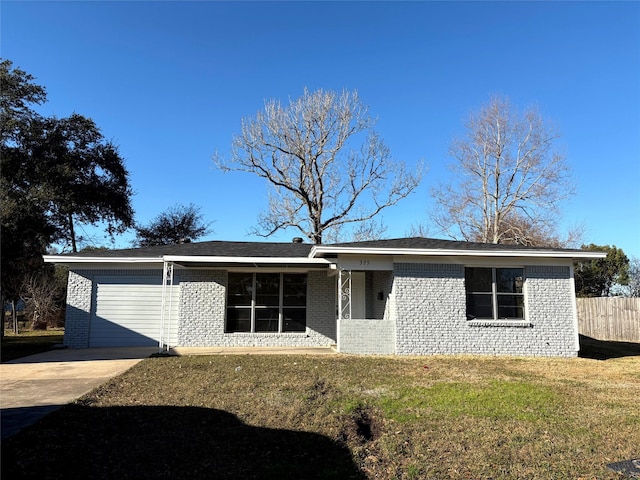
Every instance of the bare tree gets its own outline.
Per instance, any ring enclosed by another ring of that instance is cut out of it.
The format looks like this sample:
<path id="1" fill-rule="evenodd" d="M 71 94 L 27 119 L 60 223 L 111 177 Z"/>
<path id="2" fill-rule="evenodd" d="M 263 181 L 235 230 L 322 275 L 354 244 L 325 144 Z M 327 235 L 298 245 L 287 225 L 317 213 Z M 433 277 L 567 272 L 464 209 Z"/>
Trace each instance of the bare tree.
<path id="1" fill-rule="evenodd" d="M 629 279 L 628 290 L 628 296 L 633 297 L 640 297 L 640 257 L 631 257 L 629 260 L 629 268 L 628 275 Z"/>
<path id="2" fill-rule="evenodd" d="M 230 160 L 214 159 L 221 169 L 248 172 L 266 179 L 271 187 L 268 208 L 259 215 L 258 227 L 252 233 L 268 237 L 280 229 L 296 228 L 314 244 L 322 243 L 323 235 L 346 225 L 371 220 L 384 209 L 393 205 L 409 195 L 419 185 L 422 175 L 420 166 L 416 172 L 407 172 L 405 164 L 392 159 L 390 151 L 373 129 L 374 121 L 356 92 L 309 91 L 305 88 L 303 96 L 283 107 L 277 100 L 265 101 L 265 107 L 252 118 L 245 118 L 242 122 L 241 133 L 233 137 Z"/>
<path id="3" fill-rule="evenodd" d="M 45 329 L 51 318 L 61 310 L 61 300 L 64 296 L 64 288 L 61 288 L 60 282 L 56 282 L 53 275 L 45 272 L 39 272 L 31 275 L 26 279 L 23 285 L 23 293 L 22 297 L 25 303 L 26 313 L 32 320 L 32 329 Z"/>
<path id="4" fill-rule="evenodd" d="M 439 228 L 451 237 L 480 242 L 533 245 L 561 243 L 556 234 L 559 202 L 573 194 L 566 162 L 554 146 L 558 136 L 552 127 L 545 122 L 535 108 L 531 108 L 521 113 L 512 108 L 508 100 L 501 97 L 492 97 L 487 105 L 471 115 L 466 125 L 466 137 L 452 141 L 449 152 L 454 159 L 452 167 L 455 177 L 454 183 L 441 185 L 432 191 L 437 207 L 431 218 Z"/>

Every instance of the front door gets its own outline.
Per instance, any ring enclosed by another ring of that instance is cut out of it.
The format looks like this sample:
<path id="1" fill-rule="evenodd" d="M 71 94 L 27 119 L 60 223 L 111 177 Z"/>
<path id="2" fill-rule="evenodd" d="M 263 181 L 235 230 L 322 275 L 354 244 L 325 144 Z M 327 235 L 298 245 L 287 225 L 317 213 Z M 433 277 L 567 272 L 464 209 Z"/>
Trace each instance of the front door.
<path id="1" fill-rule="evenodd" d="M 351 319 L 366 319 L 365 283 L 365 273 L 352 271 L 351 274 Z"/>

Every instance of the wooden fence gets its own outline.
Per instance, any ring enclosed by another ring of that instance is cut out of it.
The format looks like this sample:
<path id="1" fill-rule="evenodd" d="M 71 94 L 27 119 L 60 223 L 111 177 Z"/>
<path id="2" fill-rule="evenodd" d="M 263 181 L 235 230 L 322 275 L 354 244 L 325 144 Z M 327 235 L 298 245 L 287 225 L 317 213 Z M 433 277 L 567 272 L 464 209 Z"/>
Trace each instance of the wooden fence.
<path id="1" fill-rule="evenodd" d="M 598 298 L 577 298 L 577 309 L 580 334 L 601 340 L 629 342 L 640 343 L 640 298 L 614 297 L 600 297 Z"/>

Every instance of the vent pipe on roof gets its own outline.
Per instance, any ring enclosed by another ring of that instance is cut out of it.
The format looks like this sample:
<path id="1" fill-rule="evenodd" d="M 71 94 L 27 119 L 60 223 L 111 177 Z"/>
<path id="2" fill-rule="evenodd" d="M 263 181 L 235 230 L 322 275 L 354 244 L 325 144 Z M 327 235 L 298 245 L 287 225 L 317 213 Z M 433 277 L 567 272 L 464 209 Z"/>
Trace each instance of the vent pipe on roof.
<path id="1" fill-rule="evenodd" d="M 303 243 L 303 239 L 300 237 L 295 237 L 292 239 L 292 243 L 297 243 L 295 244 Z"/>

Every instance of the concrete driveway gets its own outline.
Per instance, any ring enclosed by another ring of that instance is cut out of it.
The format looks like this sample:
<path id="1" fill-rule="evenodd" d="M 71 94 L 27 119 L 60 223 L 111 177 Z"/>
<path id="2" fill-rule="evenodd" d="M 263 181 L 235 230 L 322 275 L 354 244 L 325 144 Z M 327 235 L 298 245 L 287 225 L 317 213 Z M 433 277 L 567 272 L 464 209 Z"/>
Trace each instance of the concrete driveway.
<path id="1" fill-rule="evenodd" d="M 63 405 L 71 402 L 135 365 L 143 359 L 158 351 L 157 347 L 137 347 L 135 348 L 103 348 L 55 350 L 14 360 L 0 365 L 0 382 L 1 438 L 5 439 L 47 414 Z"/>

